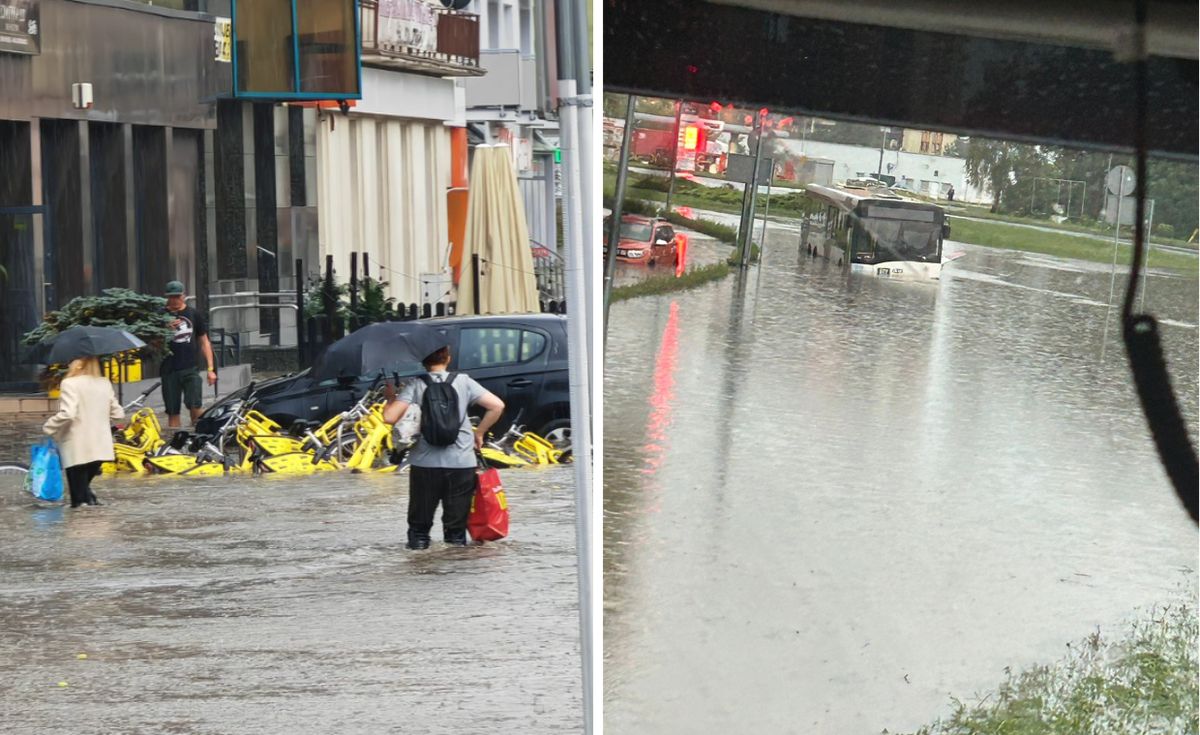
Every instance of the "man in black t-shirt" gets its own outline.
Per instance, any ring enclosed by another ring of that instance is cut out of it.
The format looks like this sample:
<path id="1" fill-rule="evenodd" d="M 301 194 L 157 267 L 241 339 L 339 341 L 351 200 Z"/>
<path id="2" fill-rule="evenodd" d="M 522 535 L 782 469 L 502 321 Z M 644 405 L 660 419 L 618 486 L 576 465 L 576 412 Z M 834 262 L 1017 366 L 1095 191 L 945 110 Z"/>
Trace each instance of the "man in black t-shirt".
<path id="1" fill-rule="evenodd" d="M 168 417 L 168 427 L 180 428 L 180 399 L 182 393 L 183 403 L 189 408 L 193 427 L 202 412 L 202 394 L 203 382 L 197 369 L 196 352 L 197 343 L 206 361 L 208 384 L 214 385 L 217 379 L 211 345 L 207 333 L 206 321 L 194 309 L 186 304 L 183 284 L 179 281 L 170 281 L 166 287 L 167 310 L 175 319 L 171 325 L 175 332 L 169 346 L 172 353 L 161 363 L 160 372 L 165 409 Z"/>

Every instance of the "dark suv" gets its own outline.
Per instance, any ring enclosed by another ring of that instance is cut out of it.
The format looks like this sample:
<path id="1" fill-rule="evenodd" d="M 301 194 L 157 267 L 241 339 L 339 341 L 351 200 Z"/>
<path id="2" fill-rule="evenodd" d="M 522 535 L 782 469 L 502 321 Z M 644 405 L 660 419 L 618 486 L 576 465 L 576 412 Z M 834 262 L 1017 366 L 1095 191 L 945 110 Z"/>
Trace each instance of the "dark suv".
<path id="1" fill-rule="evenodd" d="M 465 372 L 504 401 L 507 409 L 491 433 L 502 435 L 520 412 L 520 424 L 558 443 L 569 443 L 570 425 L 566 316 L 549 314 L 524 315 L 462 316 L 428 319 L 420 323 L 439 329 L 448 337 L 453 357 L 451 372 Z M 256 384 L 257 409 L 287 429 L 297 420 L 322 422 L 352 406 L 372 384 L 376 375 L 314 381 L 307 370 L 278 379 Z M 245 388 L 226 397 L 206 411 L 196 425 L 197 434 L 214 434 L 245 397 Z"/>

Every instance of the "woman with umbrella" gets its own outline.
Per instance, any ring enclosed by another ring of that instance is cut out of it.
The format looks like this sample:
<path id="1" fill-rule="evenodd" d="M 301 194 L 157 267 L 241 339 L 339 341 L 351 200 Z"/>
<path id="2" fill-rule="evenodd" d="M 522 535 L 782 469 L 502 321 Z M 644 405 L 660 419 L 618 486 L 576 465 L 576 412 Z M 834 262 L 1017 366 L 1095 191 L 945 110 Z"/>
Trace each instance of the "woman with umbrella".
<path id="1" fill-rule="evenodd" d="M 40 360 L 48 364 L 68 364 L 68 371 L 60 386 L 60 410 L 45 422 L 42 430 L 57 441 L 67 478 L 72 508 L 100 504 L 90 486 L 92 479 L 99 474 L 102 462 L 114 460 L 114 450 L 109 420 L 121 420 L 125 414 L 114 394 L 111 382 L 101 374 L 98 356 L 127 351 L 145 345 L 141 340 L 122 330 L 87 326 L 68 329 L 39 346 Z"/>

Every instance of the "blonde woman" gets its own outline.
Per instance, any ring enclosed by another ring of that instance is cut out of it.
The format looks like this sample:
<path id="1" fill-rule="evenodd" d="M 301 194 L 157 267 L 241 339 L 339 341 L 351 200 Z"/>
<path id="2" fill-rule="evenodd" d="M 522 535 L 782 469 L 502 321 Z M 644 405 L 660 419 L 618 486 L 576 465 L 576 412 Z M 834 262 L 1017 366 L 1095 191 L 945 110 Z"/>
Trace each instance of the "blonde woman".
<path id="1" fill-rule="evenodd" d="M 43 431 L 58 441 L 62 462 L 66 473 L 72 509 L 85 505 L 101 505 L 90 487 L 91 480 L 99 473 L 102 463 L 115 459 L 110 421 L 124 418 L 124 412 L 116 398 L 109 380 L 102 376 L 98 359 L 94 357 L 82 357 L 71 361 L 66 377 L 61 382 L 60 410 L 45 422 Z"/>

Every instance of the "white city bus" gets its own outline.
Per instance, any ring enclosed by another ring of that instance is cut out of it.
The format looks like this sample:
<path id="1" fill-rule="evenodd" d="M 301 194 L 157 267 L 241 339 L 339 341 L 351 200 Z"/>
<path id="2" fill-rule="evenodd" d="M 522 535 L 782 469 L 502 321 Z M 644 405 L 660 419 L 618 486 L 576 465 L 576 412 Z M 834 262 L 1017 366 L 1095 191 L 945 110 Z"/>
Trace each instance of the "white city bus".
<path id="1" fill-rule="evenodd" d="M 859 180 L 852 180 L 833 186 L 811 184 L 807 186 L 807 195 L 821 205 L 817 215 L 809 220 L 807 242 L 801 244 L 809 255 L 825 257 L 839 266 L 849 266 L 852 272 L 862 272 L 881 277 L 922 280 L 939 278 L 943 259 L 943 241 L 950 233 L 942 208 L 934 204 L 904 198 L 885 187 Z"/>

